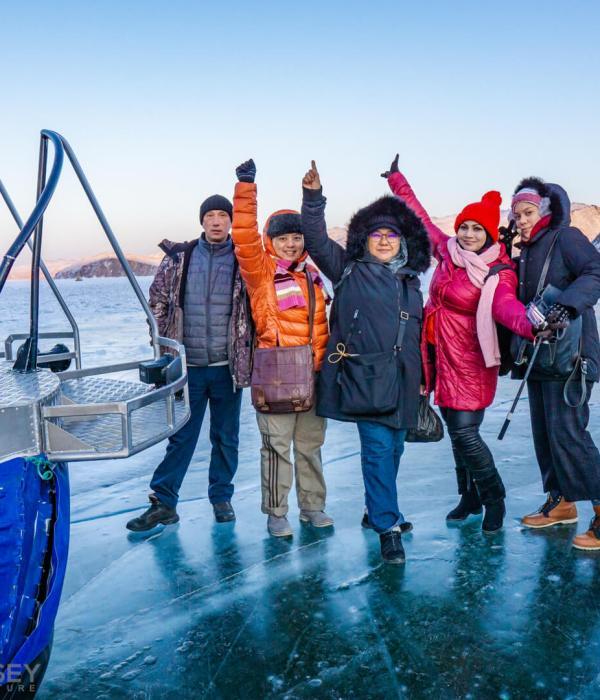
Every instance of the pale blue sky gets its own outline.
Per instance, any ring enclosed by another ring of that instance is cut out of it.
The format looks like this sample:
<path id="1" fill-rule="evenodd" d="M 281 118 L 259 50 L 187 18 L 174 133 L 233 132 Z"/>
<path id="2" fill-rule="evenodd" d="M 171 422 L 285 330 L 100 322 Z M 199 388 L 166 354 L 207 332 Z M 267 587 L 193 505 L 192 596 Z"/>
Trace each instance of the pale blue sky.
<path id="1" fill-rule="evenodd" d="M 232 195 L 235 165 L 251 156 L 257 161 L 261 223 L 272 209 L 300 205 L 300 180 L 312 157 L 317 160 L 328 199 L 328 225 L 343 225 L 354 210 L 387 190 L 379 176 L 397 150 L 420 198 L 434 216 L 452 213 L 490 188 L 500 189 L 506 199 L 520 177 L 533 173 L 565 185 L 574 200 L 600 204 L 598 120 L 600 97 L 599 3 L 593 1 L 505 3 L 372 1 L 368 2 L 158 2 L 3 2 L 0 26 L 1 90 L 0 175 L 24 216 L 33 203 L 39 129 L 49 127 L 65 134 L 74 148 L 125 250 L 150 253 L 161 238 L 184 239 L 198 235 L 197 209 L 202 198 L 214 192 Z M 50 259 L 98 252 L 108 248 L 68 172 L 46 221 L 45 256 Z M 5 249 L 16 231 L 0 208 L 0 241 Z"/>

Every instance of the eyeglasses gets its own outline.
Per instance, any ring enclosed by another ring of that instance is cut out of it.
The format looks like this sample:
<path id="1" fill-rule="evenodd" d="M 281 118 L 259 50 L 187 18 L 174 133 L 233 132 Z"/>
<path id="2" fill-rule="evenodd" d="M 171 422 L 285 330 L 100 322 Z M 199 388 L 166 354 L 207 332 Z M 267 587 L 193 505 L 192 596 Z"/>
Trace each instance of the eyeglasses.
<path id="1" fill-rule="evenodd" d="M 389 242 L 393 242 L 397 241 L 400 237 L 397 233 L 393 232 L 383 233 L 379 231 L 375 231 L 368 234 L 370 239 L 378 242 L 384 240 Z"/>

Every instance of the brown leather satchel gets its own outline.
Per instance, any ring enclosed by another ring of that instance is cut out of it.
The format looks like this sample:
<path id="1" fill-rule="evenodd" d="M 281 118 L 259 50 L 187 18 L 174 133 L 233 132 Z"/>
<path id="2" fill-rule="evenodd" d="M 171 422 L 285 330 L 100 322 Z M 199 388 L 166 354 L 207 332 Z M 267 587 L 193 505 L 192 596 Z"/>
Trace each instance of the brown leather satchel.
<path id="1" fill-rule="evenodd" d="M 251 388 L 252 403 L 258 412 L 277 414 L 309 411 L 313 407 L 315 395 L 315 380 L 313 347 L 312 342 L 316 302 L 315 297 L 314 285 L 309 273 L 305 269 L 309 299 L 309 344 L 289 347 L 255 348 L 254 355 Z"/>

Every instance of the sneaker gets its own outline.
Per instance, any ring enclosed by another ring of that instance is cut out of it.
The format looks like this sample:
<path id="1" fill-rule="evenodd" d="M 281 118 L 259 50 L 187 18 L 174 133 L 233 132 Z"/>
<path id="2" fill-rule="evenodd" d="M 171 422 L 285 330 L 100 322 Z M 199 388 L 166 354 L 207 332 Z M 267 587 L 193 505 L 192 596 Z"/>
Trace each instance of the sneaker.
<path id="1" fill-rule="evenodd" d="M 149 498 L 151 505 L 143 514 L 131 520 L 126 524 L 126 528 L 134 532 L 141 532 L 149 530 L 160 524 L 166 525 L 173 524 L 180 520 L 175 508 L 169 507 L 161 502 L 154 494 L 150 494 Z"/>
<path id="2" fill-rule="evenodd" d="M 482 513 L 482 506 L 478 494 L 472 491 L 461 495 L 461 498 L 458 505 L 446 515 L 446 520 L 452 522 L 464 521 L 469 515 L 478 515 Z"/>
<path id="3" fill-rule="evenodd" d="M 306 523 L 310 523 L 313 527 L 320 528 L 332 526 L 334 522 L 333 518 L 328 515 L 323 511 L 305 510 L 301 508 L 299 516 L 300 521 Z"/>
<path id="4" fill-rule="evenodd" d="M 214 503 L 213 508 L 214 516 L 217 523 L 221 523 L 235 521 L 236 517 L 233 507 L 229 501 L 218 503 Z"/>
<path id="5" fill-rule="evenodd" d="M 370 521 L 367 509 L 365 508 L 363 516 L 361 523 L 361 527 L 368 529 L 373 529 L 373 526 Z M 413 525 L 411 521 L 405 521 L 399 524 L 400 529 L 402 534 L 407 534 L 413 530 Z"/>
<path id="6" fill-rule="evenodd" d="M 485 513 L 482 524 L 482 531 L 489 534 L 499 531 L 503 525 L 503 520 L 506 513 L 504 498 L 494 503 L 485 506 Z"/>
<path id="7" fill-rule="evenodd" d="M 398 525 L 388 531 L 379 535 L 380 539 L 381 553 L 384 562 L 392 564 L 401 564 L 405 562 L 405 554 L 401 540 L 401 529 Z"/>
<path id="8" fill-rule="evenodd" d="M 293 535 L 292 529 L 286 516 L 281 516 L 269 515 L 267 523 L 268 530 L 271 535 L 275 537 L 288 537 Z"/>
<path id="9" fill-rule="evenodd" d="M 520 522 L 527 527 L 537 529 L 545 528 L 561 524 L 569 524 L 576 523 L 578 519 L 577 510 L 575 503 L 566 501 L 562 496 L 554 496 L 549 493 L 546 502 L 534 513 L 524 516 Z"/>
<path id="10" fill-rule="evenodd" d="M 572 542 L 572 546 L 577 549 L 587 551 L 600 551 L 600 506 L 594 506 L 594 510 L 595 514 L 590 523 L 589 528 L 586 532 L 576 536 Z"/>

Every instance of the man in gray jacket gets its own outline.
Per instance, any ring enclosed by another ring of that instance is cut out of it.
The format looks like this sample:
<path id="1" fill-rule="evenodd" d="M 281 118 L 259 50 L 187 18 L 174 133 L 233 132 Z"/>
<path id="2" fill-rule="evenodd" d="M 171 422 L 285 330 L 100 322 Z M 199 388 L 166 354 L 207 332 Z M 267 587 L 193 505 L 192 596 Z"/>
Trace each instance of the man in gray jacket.
<path id="1" fill-rule="evenodd" d="M 176 510 L 179 491 L 196 447 L 207 405 L 210 411 L 210 437 L 212 448 L 209 470 L 208 494 L 217 523 L 236 520 L 231 501 L 234 489 L 232 481 L 238 466 L 238 445 L 242 387 L 249 385 L 252 338 L 251 318 L 244 286 L 240 277 L 230 235 L 232 212 L 232 202 L 220 195 L 213 195 L 203 202 L 200 209 L 200 220 L 203 230 L 201 237 L 195 241 L 178 244 L 165 240 L 159 245 L 166 254 L 150 288 L 150 305 L 157 320 L 160 334 L 183 342 L 186 351 L 191 414 L 189 422 L 170 438 L 164 459 L 155 470 L 151 483 L 150 506 L 143 514 L 127 522 L 127 528 L 133 531 L 146 531 L 160 523 L 171 524 L 180 520 Z"/>

